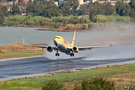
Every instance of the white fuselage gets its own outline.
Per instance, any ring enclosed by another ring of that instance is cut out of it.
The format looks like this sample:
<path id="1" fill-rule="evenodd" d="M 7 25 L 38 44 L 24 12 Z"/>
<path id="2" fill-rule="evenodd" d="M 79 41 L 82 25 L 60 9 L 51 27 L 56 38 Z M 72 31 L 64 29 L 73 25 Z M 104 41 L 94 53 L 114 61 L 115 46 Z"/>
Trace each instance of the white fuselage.
<path id="1" fill-rule="evenodd" d="M 59 51 L 63 52 L 67 54 L 70 54 L 70 50 L 67 49 L 66 45 L 63 44 L 63 43 L 56 41 L 54 41 L 55 46 L 59 49 Z"/>

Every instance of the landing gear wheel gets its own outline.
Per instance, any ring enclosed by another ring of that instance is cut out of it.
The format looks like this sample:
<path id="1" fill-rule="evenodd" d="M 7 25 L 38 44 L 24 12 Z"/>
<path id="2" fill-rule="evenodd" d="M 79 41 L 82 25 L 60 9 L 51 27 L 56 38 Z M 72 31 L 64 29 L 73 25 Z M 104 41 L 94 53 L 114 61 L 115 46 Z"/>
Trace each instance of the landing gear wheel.
<path id="1" fill-rule="evenodd" d="M 56 53 L 55 56 L 59 56 L 59 53 Z"/>
<path id="2" fill-rule="evenodd" d="M 57 56 L 57 53 L 54 55 Z"/>
<path id="3" fill-rule="evenodd" d="M 70 54 L 71 58 L 73 56 L 74 58 L 74 54 L 72 53 Z"/>

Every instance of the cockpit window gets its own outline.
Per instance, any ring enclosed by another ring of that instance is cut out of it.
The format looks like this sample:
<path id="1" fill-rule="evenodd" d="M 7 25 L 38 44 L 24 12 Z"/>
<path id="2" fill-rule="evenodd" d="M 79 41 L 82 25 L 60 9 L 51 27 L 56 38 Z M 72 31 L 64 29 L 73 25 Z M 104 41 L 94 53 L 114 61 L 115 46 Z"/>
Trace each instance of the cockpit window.
<path id="1" fill-rule="evenodd" d="M 60 39 L 59 37 L 55 37 L 55 38 Z"/>

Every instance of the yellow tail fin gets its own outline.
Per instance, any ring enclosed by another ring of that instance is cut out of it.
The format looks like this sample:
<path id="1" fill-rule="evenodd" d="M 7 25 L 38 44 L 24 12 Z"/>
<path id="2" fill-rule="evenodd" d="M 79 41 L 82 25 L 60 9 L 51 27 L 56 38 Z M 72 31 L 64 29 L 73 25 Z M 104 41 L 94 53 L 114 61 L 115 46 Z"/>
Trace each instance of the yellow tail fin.
<path id="1" fill-rule="evenodd" d="M 75 38 L 76 32 L 75 30 L 74 33 L 73 40 L 71 45 L 72 45 L 73 48 L 74 46 Z"/>

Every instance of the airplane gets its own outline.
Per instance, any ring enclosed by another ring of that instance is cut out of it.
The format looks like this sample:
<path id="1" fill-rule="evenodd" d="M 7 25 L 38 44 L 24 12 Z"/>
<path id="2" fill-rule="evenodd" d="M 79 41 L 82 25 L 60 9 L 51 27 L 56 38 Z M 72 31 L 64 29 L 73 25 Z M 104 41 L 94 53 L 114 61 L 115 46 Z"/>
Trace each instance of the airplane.
<path id="1" fill-rule="evenodd" d="M 33 46 L 38 47 L 44 49 L 45 48 L 48 50 L 46 51 L 52 52 L 53 50 L 56 51 L 55 57 L 56 56 L 60 56 L 59 52 L 58 54 L 59 51 L 71 56 L 72 57 L 73 56 L 74 58 L 74 53 L 78 53 L 79 51 L 90 50 L 95 48 L 99 48 L 108 46 L 112 46 L 112 43 L 111 45 L 107 45 L 95 46 L 88 46 L 80 47 L 74 46 L 75 40 L 76 31 L 74 31 L 74 34 L 73 39 L 71 44 L 65 40 L 65 39 L 60 36 L 55 36 L 54 39 L 54 45 L 56 46 L 51 47 L 53 46 L 46 46 L 34 45 L 30 45 Z"/>

